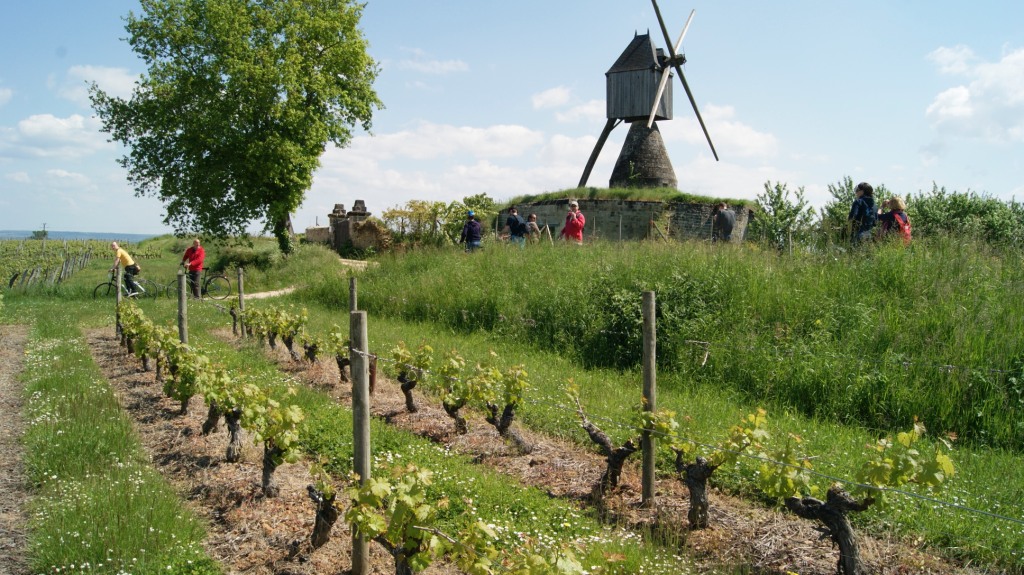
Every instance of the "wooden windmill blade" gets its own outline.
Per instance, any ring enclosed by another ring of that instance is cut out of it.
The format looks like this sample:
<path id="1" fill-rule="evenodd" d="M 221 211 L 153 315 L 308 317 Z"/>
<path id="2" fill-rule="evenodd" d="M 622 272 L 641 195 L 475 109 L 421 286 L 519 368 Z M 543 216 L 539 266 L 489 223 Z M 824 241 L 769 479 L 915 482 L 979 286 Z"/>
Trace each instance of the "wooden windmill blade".
<path id="1" fill-rule="evenodd" d="M 654 100 L 647 124 L 648 129 L 652 126 L 656 116 L 658 108 L 666 87 L 668 83 L 671 72 L 666 64 Z M 695 10 L 692 10 L 683 29 L 672 49 L 670 54 L 677 54 L 690 25 L 695 14 Z M 657 13 L 657 7 L 655 3 L 655 8 Z"/>
<path id="2" fill-rule="evenodd" d="M 682 71 L 681 65 L 685 60 L 683 57 L 677 54 L 677 48 L 673 48 L 669 34 L 656 0 L 651 0 L 669 52 L 669 56 L 667 63 L 671 64 L 677 72 L 693 109 L 714 156 L 717 162 L 719 160 L 718 156 L 689 86 Z M 660 96 L 653 102 L 656 109 L 660 100 Z M 689 25 L 689 19 L 686 26 L 682 32 L 685 33 Z M 664 76 L 661 81 L 664 83 Z M 691 11 L 691 19 L 693 14 Z"/>

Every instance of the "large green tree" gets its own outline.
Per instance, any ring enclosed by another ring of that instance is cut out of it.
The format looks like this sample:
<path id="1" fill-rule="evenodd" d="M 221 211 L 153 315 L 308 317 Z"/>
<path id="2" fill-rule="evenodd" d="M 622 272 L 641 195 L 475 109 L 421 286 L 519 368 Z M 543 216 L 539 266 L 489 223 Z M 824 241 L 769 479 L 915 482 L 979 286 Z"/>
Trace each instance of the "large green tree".
<path id="1" fill-rule="evenodd" d="M 277 237 L 284 252 L 290 251 L 290 215 L 301 203 L 328 141 L 342 148 L 350 141 L 356 123 L 369 131 L 373 110 L 382 106 L 372 86 L 380 68 L 367 53 L 367 43 L 358 27 L 363 5 L 347 0 L 141 0 L 141 14 L 130 13 L 126 19 L 127 40 L 149 69 L 139 80 L 129 101 L 110 96 L 93 83 L 89 94 L 105 131 L 129 150 L 119 161 L 126 168 L 137 195 L 157 196 L 166 206 L 165 222 L 181 233 L 201 232 L 220 237 L 245 234 L 251 223 L 260 222 Z"/>

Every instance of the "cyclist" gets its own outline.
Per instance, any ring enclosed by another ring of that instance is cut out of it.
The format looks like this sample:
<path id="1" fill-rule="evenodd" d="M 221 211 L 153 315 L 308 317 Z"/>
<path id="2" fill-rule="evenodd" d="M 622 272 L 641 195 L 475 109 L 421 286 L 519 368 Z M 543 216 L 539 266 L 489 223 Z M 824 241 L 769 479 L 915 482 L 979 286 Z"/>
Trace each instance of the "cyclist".
<path id="1" fill-rule="evenodd" d="M 187 265 L 189 279 L 191 286 L 193 298 L 201 298 L 201 289 L 200 278 L 203 268 L 203 264 L 205 257 L 205 251 L 199 239 L 195 238 L 191 246 L 184 253 L 181 264 Z"/>
<path id="2" fill-rule="evenodd" d="M 111 270 L 113 273 L 119 266 L 123 266 L 123 279 L 128 297 L 131 297 L 139 294 L 143 291 L 133 279 L 136 274 L 140 273 L 141 269 L 131 256 L 115 241 L 111 243 L 111 249 L 115 252 L 115 256 Z"/>

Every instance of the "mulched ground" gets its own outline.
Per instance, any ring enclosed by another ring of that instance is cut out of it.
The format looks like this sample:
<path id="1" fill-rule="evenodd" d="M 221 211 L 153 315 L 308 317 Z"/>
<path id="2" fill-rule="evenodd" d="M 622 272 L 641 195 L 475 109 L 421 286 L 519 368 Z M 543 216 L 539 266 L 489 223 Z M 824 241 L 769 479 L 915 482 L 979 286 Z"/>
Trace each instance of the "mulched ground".
<path id="1" fill-rule="evenodd" d="M 284 465 L 275 472 L 282 496 L 269 499 L 260 494 L 260 451 L 248 440 L 240 464 L 224 463 L 227 434 L 223 426 L 208 437 L 199 433 L 206 407 L 194 399 L 188 416 L 178 416 L 179 404 L 163 396 L 161 385 L 118 345 L 108 330 L 86 333 L 94 358 L 118 394 L 154 464 L 182 494 L 190 507 L 210 524 L 205 549 L 232 574 L 295 574 L 344 573 L 350 569 L 350 534 L 342 521 L 335 525 L 331 542 L 314 552 L 300 545 L 298 554 L 289 553 L 312 532 L 314 509 L 304 489 L 311 482 L 306 465 Z M 830 575 L 835 572 L 837 552 L 809 523 L 711 490 L 711 528 L 696 532 L 686 531 L 686 489 L 675 479 L 660 480 L 655 510 L 639 508 L 640 479 L 635 465 L 624 472 L 622 489 L 604 498 L 604 515 L 617 524 L 673 532 L 683 552 L 710 570 L 738 564 L 757 574 Z M 436 403 L 417 393 L 418 413 L 406 413 L 402 395 L 396 383 L 380 377 L 372 404 L 373 413 L 394 425 L 441 442 L 525 483 L 585 506 L 595 505 L 590 490 L 605 468 L 604 459 L 578 446 L 522 430 L 523 436 L 535 446 L 530 455 L 517 455 L 482 418 L 471 418 L 471 433 L 459 437 L 452 432 L 451 420 Z M 24 555 L 23 480 L 11 475 L 20 466 L 20 456 L 7 441 L 0 451 L 0 511 L 0 574 L 24 572 L 2 570 Z M 885 574 L 926 573 L 976 573 L 927 554 L 924 550 L 896 540 L 860 537 L 861 551 L 871 573 Z M 340 384 L 334 361 L 314 365 L 292 362 L 283 347 L 269 353 L 284 371 L 346 403 L 350 401 L 350 389 Z M 8 403 L 22 395 L 13 375 L 20 370 L 21 351 L 13 352 L 10 326 L 0 331 L 0 399 L 5 414 L 20 413 L 20 404 Z M 382 548 L 371 544 L 373 573 L 393 573 L 391 559 Z M 0 439 L 21 436 L 14 417 L 1 418 Z M 452 567 L 438 564 L 426 573 L 453 573 Z M 218 335 L 230 340 L 230 329 Z M 15 521 L 6 522 L 11 509 Z M 23 347 L 25 331 L 19 337 Z"/>
<path id="2" fill-rule="evenodd" d="M 21 439 L 26 425 L 22 419 L 23 399 L 23 387 L 16 377 L 22 368 L 28 328 L 24 326 L 0 325 L 0 575 L 22 575 L 28 573 L 28 567 L 25 561 L 26 537 L 25 525 L 27 519 L 25 511 L 28 494 L 25 474 L 22 463 L 22 450 Z"/>

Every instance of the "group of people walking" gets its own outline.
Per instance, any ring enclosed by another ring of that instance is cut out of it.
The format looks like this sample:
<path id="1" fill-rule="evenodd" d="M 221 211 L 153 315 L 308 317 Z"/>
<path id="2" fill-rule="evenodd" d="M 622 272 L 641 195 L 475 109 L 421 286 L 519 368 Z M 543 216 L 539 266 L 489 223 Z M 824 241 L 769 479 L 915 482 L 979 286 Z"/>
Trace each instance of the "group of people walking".
<path id="1" fill-rule="evenodd" d="M 524 248 L 527 241 L 539 241 L 541 234 L 541 229 L 537 222 L 537 215 L 531 212 L 525 220 L 518 212 L 518 208 L 511 207 L 502 232 L 510 242 Z M 584 214 L 580 211 L 578 201 L 572 200 L 569 204 L 564 227 L 560 233 L 560 238 L 582 245 L 583 241 L 583 232 L 586 221 Z M 483 235 L 483 227 L 473 210 L 468 210 L 467 217 L 458 243 L 465 244 L 465 252 L 471 252 L 480 248 Z"/>
<path id="2" fill-rule="evenodd" d="M 851 243 L 855 245 L 861 244 L 874 238 L 880 239 L 894 235 L 902 239 L 905 244 L 909 244 L 911 237 L 911 226 L 905 203 L 899 196 L 894 196 L 884 201 L 881 207 L 876 208 L 874 201 L 874 189 L 869 183 L 861 182 L 855 187 L 855 199 L 852 204 L 848 217 Z"/>

